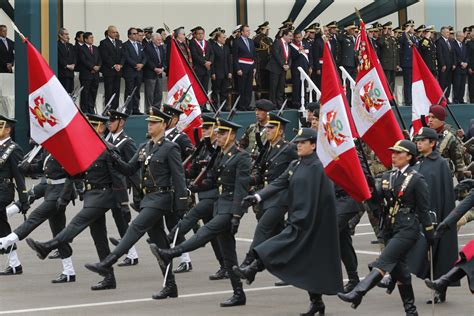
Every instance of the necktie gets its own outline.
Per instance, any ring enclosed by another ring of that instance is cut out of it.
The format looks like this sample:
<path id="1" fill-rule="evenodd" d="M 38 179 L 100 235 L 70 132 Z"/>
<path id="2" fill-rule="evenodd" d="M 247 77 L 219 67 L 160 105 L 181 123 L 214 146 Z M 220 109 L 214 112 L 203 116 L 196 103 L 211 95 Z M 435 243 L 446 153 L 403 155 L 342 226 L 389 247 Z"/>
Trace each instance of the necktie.
<path id="1" fill-rule="evenodd" d="M 159 47 L 155 46 L 155 50 L 157 54 L 159 62 L 161 63 L 161 58 L 160 54 Z"/>
<path id="2" fill-rule="evenodd" d="M 93 50 L 92 46 L 89 46 L 89 48 L 91 55 L 93 54 Z"/>
<path id="3" fill-rule="evenodd" d="M 8 52 L 8 43 L 6 39 L 7 38 L 2 38 L 2 39 L 7 50 Z"/>
<path id="4" fill-rule="evenodd" d="M 112 42 L 114 47 L 116 47 L 116 43 L 114 39 Z"/>
<path id="5" fill-rule="evenodd" d="M 450 50 L 451 50 L 451 46 L 448 39 L 447 41 L 446 39 L 446 43 L 449 49 Z"/>
<path id="6" fill-rule="evenodd" d="M 250 51 L 248 40 L 245 36 L 244 38 L 243 36 L 244 42 L 248 50 Z"/>
<path id="7" fill-rule="evenodd" d="M 139 53 L 138 48 L 138 44 L 135 42 L 133 42 L 133 43 L 135 50 L 135 51 L 138 56 Z"/>

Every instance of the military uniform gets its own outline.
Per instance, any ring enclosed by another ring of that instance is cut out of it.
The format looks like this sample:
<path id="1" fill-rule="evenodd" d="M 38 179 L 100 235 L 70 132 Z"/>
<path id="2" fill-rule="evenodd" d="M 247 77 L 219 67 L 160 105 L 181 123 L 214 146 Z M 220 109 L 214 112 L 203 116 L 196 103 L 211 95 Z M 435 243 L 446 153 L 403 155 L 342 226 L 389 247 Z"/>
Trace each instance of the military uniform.
<path id="1" fill-rule="evenodd" d="M 448 162 L 451 170 L 459 181 L 464 179 L 463 173 L 465 166 L 463 155 L 463 148 L 460 142 L 452 131 L 449 130 L 445 124 L 441 131 L 438 131 L 439 135 L 438 145 L 438 149 L 441 154 Z"/>
<path id="2" fill-rule="evenodd" d="M 436 49 L 436 45 L 432 39 L 428 38 L 424 38 L 420 41 L 419 46 L 419 48 L 420 54 L 428 68 L 435 77 L 437 76 L 437 64 Z"/>
<path id="3" fill-rule="evenodd" d="M 258 91 L 267 90 L 269 89 L 269 74 L 267 70 L 266 71 L 266 66 L 270 59 L 271 48 L 273 44 L 273 40 L 269 37 L 266 31 L 268 28 L 268 22 L 265 22 L 259 26 L 257 34 L 253 39 L 255 45 L 256 55 L 256 82 Z"/>
<path id="4" fill-rule="evenodd" d="M 400 50 L 399 54 L 400 60 L 400 67 L 402 68 L 403 76 L 403 89 L 404 101 L 406 106 L 412 106 L 412 94 L 411 90 L 412 82 L 412 53 L 411 46 L 413 45 L 417 46 L 418 44 L 417 40 L 415 36 L 411 35 L 406 31 L 399 39 Z M 404 24 L 405 26 L 409 25 L 413 26 L 415 23 L 411 20 Z"/>
<path id="5" fill-rule="evenodd" d="M 399 51 L 398 42 L 396 38 L 389 33 L 387 34 L 381 34 L 377 40 L 380 50 L 380 62 L 383 69 L 391 90 L 395 92 L 395 80 L 396 76 L 397 68 L 400 64 L 399 57 Z M 390 22 L 383 25 L 384 28 L 391 26 L 391 22 Z"/>
<path id="6" fill-rule="evenodd" d="M 352 36 L 347 33 L 345 33 L 338 38 L 340 46 L 340 65 L 344 67 L 351 77 L 355 79 L 357 71 L 356 70 L 357 65 L 356 54 L 354 50 L 356 38 Z M 347 90 L 346 88 L 346 93 L 348 100 L 350 100 L 351 92 L 349 83 L 346 84 Z M 354 24 L 349 27 L 355 28 Z"/>

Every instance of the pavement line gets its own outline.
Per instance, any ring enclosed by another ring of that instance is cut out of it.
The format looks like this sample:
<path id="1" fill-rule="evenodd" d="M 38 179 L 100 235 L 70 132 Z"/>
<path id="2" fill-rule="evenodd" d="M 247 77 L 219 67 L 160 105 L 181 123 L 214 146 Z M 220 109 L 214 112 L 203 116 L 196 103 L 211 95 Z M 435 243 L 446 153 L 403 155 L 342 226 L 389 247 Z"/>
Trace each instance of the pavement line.
<path id="1" fill-rule="evenodd" d="M 356 250 L 354 251 L 358 254 L 363 254 L 370 255 L 379 256 L 380 254 L 380 252 L 370 251 Z"/>
<path id="2" fill-rule="evenodd" d="M 458 237 L 461 237 L 474 236 L 474 233 L 470 233 L 466 234 L 458 234 Z"/>
<path id="3" fill-rule="evenodd" d="M 28 309 L 14 310 L 0 311 L 0 315 L 12 314 L 25 313 L 40 312 L 57 310 L 72 309 L 91 307 L 105 306 L 119 304 L 125 304 L 155 301 L 151 298 L 143 298 L 141 299 L 122 300 L 116 301 L 112 301 L 91 303 L 70 305 L 55 306 L 35 308 Z M 234 292 L 231 290 L 227 290 L 225 291 L 220 291 L 199 293 L 191 294 L 179 295 L 178 298 L 189 298 L 207 296 L 211 296 L 225 294 L 231 294 Z M 286 286 L 274 286 L 255 288 L 251 288 L 245 289 L 245 292 L 253 292 L 269 290 L 278 289 L 283 289 L 293 287 L 288 285 Z"/>

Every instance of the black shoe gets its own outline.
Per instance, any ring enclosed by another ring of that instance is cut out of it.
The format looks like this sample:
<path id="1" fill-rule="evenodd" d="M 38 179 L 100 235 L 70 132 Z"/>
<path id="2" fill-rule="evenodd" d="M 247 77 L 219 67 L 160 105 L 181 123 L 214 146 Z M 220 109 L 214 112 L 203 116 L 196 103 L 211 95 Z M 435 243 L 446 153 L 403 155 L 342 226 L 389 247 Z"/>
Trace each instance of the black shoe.
<path id="1" fill-rule="evenodd" d="M 246 297 L 244 292 L 242 288 L 236 288 L 232 297 L 221 303 L 220 304 L 221 307 L 229 307 L 245 305 L 246 303 Z"/>
<path id="2" fill-rule="evenodd" d="M 337 293 L 337 296 L 343 301 L 352 303 L 351 307 L 355 309 L 360 305 L 363 296 L 381 280 L 383 276 L 377 269 L 373 269 L 363 280 L 359 282 L 355 288 L 349 293 Z"/>
<path id="3" fill-rule="evenodd" d="M 445 302 L 446 300 L 446 290 L 442 292 L 435 291 L 434 296 L 434 304 L 440 304 Z M 433 300 L 431 299 L 427 301 L 426 300 L 426 304 L 430 304 L 429 305 L 433 304 Z"/>
<path id="4" fill-rule="evenodd" d="M 109 273 L 103 280 L 99 282 L 95 285 L 90 288 L 94 291 L 101 290 L 116 289 L 116 281 L 113 273 Z"/>
<path id="5" fill-rule="evenodd" d="M 319 315 L 324 315 L 325 313 L 325 306 L 322 300 L 322 295 L 320 294 L 310 294 L 310 303 L 308 311 L 304 313 L 301 313 L 300 316 L 313 316 L 317 313 L 319 313 Z"/>
<path id="6" fill-rule="evenodd" d="M 109 237 L 109 241 L 110 241 L 112 245 L 117 246 L 118 246 L 118 245 L 120 241 L 120 240 L 113 237 Z"/>
<path id="7" fill-rule="evenodd" d="M 178 267 L 174 270 L 173 269 L 173 273 L 181 273 L 188 272 L 192 271 L 192 263 L 190 262 L 181 262 Z"/>
<path id="8" fill-rule="evenodd" d="M 282 282 L 281 280 L 276 282 L 275 281 L 274 286 L 285 286 L 289 285 L 287 282 L 283 281 Z"/>
<path id="9" fill-rule="evenodd" d="M 437 280 L 432 281 L 429 279 L 425 279 L 425 284 L 431 289 L 436 291 L 435 296 L 435 304 L 444 302 L 446 299 L 446 294 L 447 288 L 451 282 L 456 282 L 462 278 L 467 274 L 463 270 L 458 267 L 454 267 L 443 276 L 442 276 Z M 430 299 L 429 304 L 432 303 Z"/>
<path id="10" fill-rule="evenodd" d="M 58 250 L 56 250 L 52 255 L 48 256 L 48 259 L 61 259 L 61 257 Z"/>
<path id="11" fill-rule="evenodd" d="M 74 275 L 66 275 L 61 273 L 58 278 L 55 279 L 50 282 L 55 283 L 68 283 L 75 282 L 76 280 L 76 276 Z"/>
<path id="12" fill-rule="evenodd" d="M 218 280 L 229 279 L 229 277 L 228 273 L 224 267 L 220 267 L 220 269 L 214 274 L 209 276 L 209 280 Z"/>
<path id="13" fill-rule="evenodd" d="M 173 258 L 180 256 L 182 252 L 180 247 L 176 247 L 171 249 L 161 249 L 155 244 L 150 244 L 150 248 L 152 253 L 157 259 L 162 269 L 166 269 L 166 268 Z"/>
<path id="14" fill-rule="evenodd" d="M 347 293 L 352 291 L 360 281 L 358 275 L 357 271 L 349 272 L 348 273 L 349 282 L 345 284 L 343 289 L 344 293 Z"/>
<path id="15" fill-rule="evenodd" d="M 42 260 L 44 260 L 48 255 L 51 251 L 59 246 L 58 242 L 54 240 L 47 242 L 42 243 L 37 241 L 35 241 L 31 238 L 26 238 L 26 242 L 36 253 L 38 257 Z"/>
<path id="16" fill-rule="evenodd" d="M 242 279 L 245 279 L 247 284 L 250 285 L 254 280 L 257 273 L 263 270 L 263 266 L 261 262 L 258 260 L 254 260 L 251 264 L 244 268 L 240 268 L 236 266 L 233 267 L 233 272 Z"/>
<path id="17" fill-rule="evenodd" d="M 135 259 L 125 258 L 122 262 L 117 265 L 120 267 L 129 266 L 133 266 L 138 264 L 139 263 L 138 258 Z"/>
<path id="18" fill-rule="evenodd" d="M 391 294 L 393 291 L 395 287 L 396 283 L 397 282 L 393 280 L 390 275 L 389 275 L 385 277 L 376 285 L 381 288 L 385 288 L 387 294 Z"/>
<path id="19" fill-rule="evenodd" d="M 15 275 L 19 275 L 23 273 L 23 270 L 21 265 L 14 267 L 8 266 L 4 271 L 0 271 L 0 275 L 2 276 Z"/>
<path id="20" fill-rule="evenodd" d="M 255 258 L 253 254 L 249 251 L 246 255 L 246 256 L 244 260 L 239 267 L 242 269 L 246 268 L 249 265 L 253 262 Z"/>
<path id="21" fill-rule="evenodd" d="M 415 300 L 412 284 L 399 284 L 398 287 L 400 295 L 401 298 L 403 303 L 406 315 L 407 316 L 418 316 L 417 310 L 415 304 L 414 306 Z"/>
<path id="22" fill-rule="evenodd" d="M 176 283 L 172 282 L 174 283 L 167 284 L 159 293 L 155 294 L 152 295 L 152 298 L 156 300 L 165 299 L 169 297 L 171 298 L 175 298 L 178 297 L 178 291 Z"/>
<path id="23" fill-rule="evenodd" d="M 110 275 L 114 276 L 113 275 L 113 269 L 112 267 L 115 262 L 117 262 L 118 258 L 115 254 L 109 254 L 104 260 L 98 263 L 92 264 L 85 264 L 85 267 L 89 270 L 93 272 L 97 273 L 107 278 Z M 114 281 L 115 283 L 115 278 Z"/>

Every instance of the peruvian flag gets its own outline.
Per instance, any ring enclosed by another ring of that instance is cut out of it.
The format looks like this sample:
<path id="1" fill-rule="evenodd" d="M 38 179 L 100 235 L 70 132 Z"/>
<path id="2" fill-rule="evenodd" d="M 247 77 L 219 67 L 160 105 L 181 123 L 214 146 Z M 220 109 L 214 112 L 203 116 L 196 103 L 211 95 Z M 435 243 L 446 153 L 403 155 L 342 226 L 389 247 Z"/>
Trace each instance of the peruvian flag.
<path id="1" fill-rule="evenodd" d="M 359 202 L 369 199 L 371 195 L 367 181 L 363 172 L 353 139 L 353 127 L 347 113 L 348 107 L 343 88 L 340 82 L 330 50 L 328 45 L 325 43 L 323 56 L 321 98 L 320 118 L 317 142 L 317 153 L 325 169 L 325 173 L 339 186 L 351 196 L 355 200 Z"/>
<path id="2" fill-rule="evenodd" d="M 413 132 L 415 135 L 423 125 L 421 120 L 423 115 L 427 119 L 426 117 L 429 113 L 430 105 L 437 104 L 441 101 L 440 105 L 446 106 L 446 101 L 442 90 L 438 82 L 426 65 L 424 61 L 415 46 L 412 46 L 412 69 L 413 73 L 412 80 L 412 97 L 413 101 L 412 112 L 412 118 Z"/>
<path id="3" fill-rule="evenodd" d="M 391 159 L 391 152 L 388 148 L 392 146 L 399 140 L 404 139 L 402 132 L 391 108 L 390 102 L 393 98 L 390 92 L 378 59 L 367 37 L 364 21 L 360 21 L 361 30 L 360 33 L 360 42 L 358 56 L 358 73 L 355 86 L 352 95 L 352 106 L 351 111 L 355 125 L 360 136 L 375 153 L 383 164 L 388 168 L 392 166 Z"/>
<path id="4" fill-rule="evenodd" d="M 177 128 L 187 134 L 194 143 L 194 129 L 198 128 L 202 125 L 201 116 L 201 110 L 200 105 L 205 104 L 208 99 L 204 91 L 200 85 L 194 73 L 177 46 L 176 42 L 173 38 L 170 42 L 170 57 L 169 66 L 168 89 L 168 104 L 183 111 L 177 126 Z M 187 90 L 187 93 L 181 103 L 179 101 Z"/>
<path id="5" fill-rule="evenodd" d="M 27 46 L 29 90 L 29 105 L 31 138 L 37 143 L 43 146 L 64 168 L 71 176 L 85 171 L 106 148 L 104 144 L 77 108 L 70 97 L 56 77 L 43 57 L 30 42 L 26 40 Z"/>

